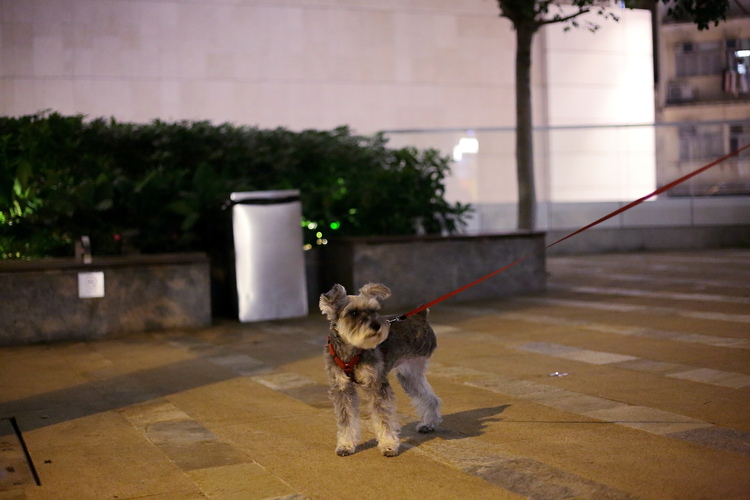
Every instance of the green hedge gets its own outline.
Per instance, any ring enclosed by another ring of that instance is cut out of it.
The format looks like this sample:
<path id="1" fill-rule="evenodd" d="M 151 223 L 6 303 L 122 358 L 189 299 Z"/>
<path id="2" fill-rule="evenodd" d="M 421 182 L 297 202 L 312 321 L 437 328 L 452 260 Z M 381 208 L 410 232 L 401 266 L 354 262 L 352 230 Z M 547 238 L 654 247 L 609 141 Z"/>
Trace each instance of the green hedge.
<path id="1" fill-rule="evenodd" d="M 382 135 L 354 136 L 346 126 L 332 131 L 307 130 L 298 133 L 281 128 L 269 130 L 225 124 L 215 125 L 205 121 L 191 122 L 135 124 L 102 119 L 86 121 L 83 116 L 64 116 L 53 112 L 20 117 L 0 117 L 0 259 L 10 259 L 73 255 L 74 242 L 82 235 L 90 236 L 94 255 L 110 255 L 131 252 L 154 253 L 158 252 L 203 251 L 213 255 L 224 252 L 231 237 L 226 205 L 230 192 L 281 189 L 301 190 L 306 244 L 315 245 L 335 236 L 414 234 L 418 226 L 428 233 L 455 232 L 472 209 L 459 203 L 451 204 L 444 200 L 444 180 L 449 171 L 449 159 L 435 150 L 391 149 Z"/>

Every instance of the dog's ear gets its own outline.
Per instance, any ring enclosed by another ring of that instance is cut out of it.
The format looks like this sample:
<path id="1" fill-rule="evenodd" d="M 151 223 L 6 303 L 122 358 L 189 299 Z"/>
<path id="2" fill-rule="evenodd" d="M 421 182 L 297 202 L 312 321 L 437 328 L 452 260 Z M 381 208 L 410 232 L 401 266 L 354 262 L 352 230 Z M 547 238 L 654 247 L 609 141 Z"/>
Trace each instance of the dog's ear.
<path id="1" fill-rule="evenodd" d="M 375 298 L 378 300 L 382 300 L 388 298 L 391 294 L 390 289 L 386 286 L 382 284 L 376 283 L 368 283 L 359 290 L 360 294 L 366 297 L 370 297 Z"/>
<path id="2" fill-rule="evenodd" d="M 319 305 L 321 312 L 330 320 L 335 319 L 339 310 L 346 306 L 348 299 L 345 288 L 339 284 L 335 284 L 328 292 L 320 295 Z"/>

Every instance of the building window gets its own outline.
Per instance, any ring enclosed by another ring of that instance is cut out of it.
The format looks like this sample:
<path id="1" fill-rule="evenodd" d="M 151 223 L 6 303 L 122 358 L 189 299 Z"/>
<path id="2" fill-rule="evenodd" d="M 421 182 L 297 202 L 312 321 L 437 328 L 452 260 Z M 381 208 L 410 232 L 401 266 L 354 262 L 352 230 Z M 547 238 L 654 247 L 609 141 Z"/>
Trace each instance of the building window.
<path id="1" fill-rule="evenodd" d="M 724 78 L 724 92 L 733 96 L 745 95 L 750 94 L 750 39 L 732 39 L 726 41 L 726 53 L 727 67 Z"/>
<path id="2" fill-rule="evenodd" d="M 750 124 L 703 124 L 679 127 L 680 162 L 702 161 L 719 158 L 750 143 Z M 750 150 L 741 152 L 740 157 L 750 157 Z"/>
<path id="3" fill-rule="evenodd" d="M 732 152 L 750 143 L 750 125 L 731 125 L 729 128 L 729 151 Z M 750 157 L 750 150 L 747 149 L 741 152 L 739 156 Z"/>
<path id="4" fill-rule="evenodd" d="M 676 77 L 686 77 L 706 75 L 720 75 L 724 70 L 725 59 L 722 50 L 722 44 L 719 40 L 712 42 L 703 42 L 697 43 L 691 42 L 678 44 L 675 48 Z"/>
<path id="5" fill-rule="evenodd" d="M 725 155 L 723 125 L 696 125 L 679 127 L 680 162 L 685 162 L 717 158 Z"/>

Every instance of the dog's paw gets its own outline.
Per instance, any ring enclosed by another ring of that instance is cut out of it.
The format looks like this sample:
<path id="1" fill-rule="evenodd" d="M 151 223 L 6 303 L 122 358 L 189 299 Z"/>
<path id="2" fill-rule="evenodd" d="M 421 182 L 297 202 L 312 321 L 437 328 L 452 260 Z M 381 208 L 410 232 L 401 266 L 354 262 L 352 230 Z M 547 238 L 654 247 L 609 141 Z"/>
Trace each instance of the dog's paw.
<path id="1" fill-rule="evenodd" d="M 400 445 L 400 441 L 397 437 L 396 439 L 390 439 L 378 442 L 378 448 L 382 455 L 388 457 L 394 457 L 398 455 Z"/>
<path id="2" fill-rule="evenodd" d="M 383 456 L 388 457 L 394 457 L 398 455 L 399 454 L 399 450 L 398 446 L 394 449 L 395 448 L 390 448 L 382 449 L 381 451 Z"/>
<path id="3" fill-rule="evenodd" d="M 432 424 L 422 423 L 421 423 L 417 425 L 416 430 L 420 433 L 431 433 L 435 431 L 436 430 L 436 426 Z"/>
<path id="4" fill-rule="evenodd" d="M 336 454 L 341 457 L 353 455 L 355 452 L 355 448 L 350 448 L 341 446 L 336 448 Z"/>

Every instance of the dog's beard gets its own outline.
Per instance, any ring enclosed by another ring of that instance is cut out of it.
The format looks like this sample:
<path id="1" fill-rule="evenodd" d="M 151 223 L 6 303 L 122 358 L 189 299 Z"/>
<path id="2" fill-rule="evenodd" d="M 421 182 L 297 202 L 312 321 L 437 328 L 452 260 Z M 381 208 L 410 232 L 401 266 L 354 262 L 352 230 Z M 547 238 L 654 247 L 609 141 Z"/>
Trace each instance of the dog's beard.
<path id="1" fill-rule="evenodd" d="M 379 329 L 373 329 L 371 323 L 363 324 L 358 323 L 354 324 L 349 324 L 352 323 L 348 321 L 343 324 L 339 323 L 339 335 L 348 343 L 356 347 L 363 349 L 372 349 L 387 339 L 389 332 L 389 323 L 379 323 Z"/>

